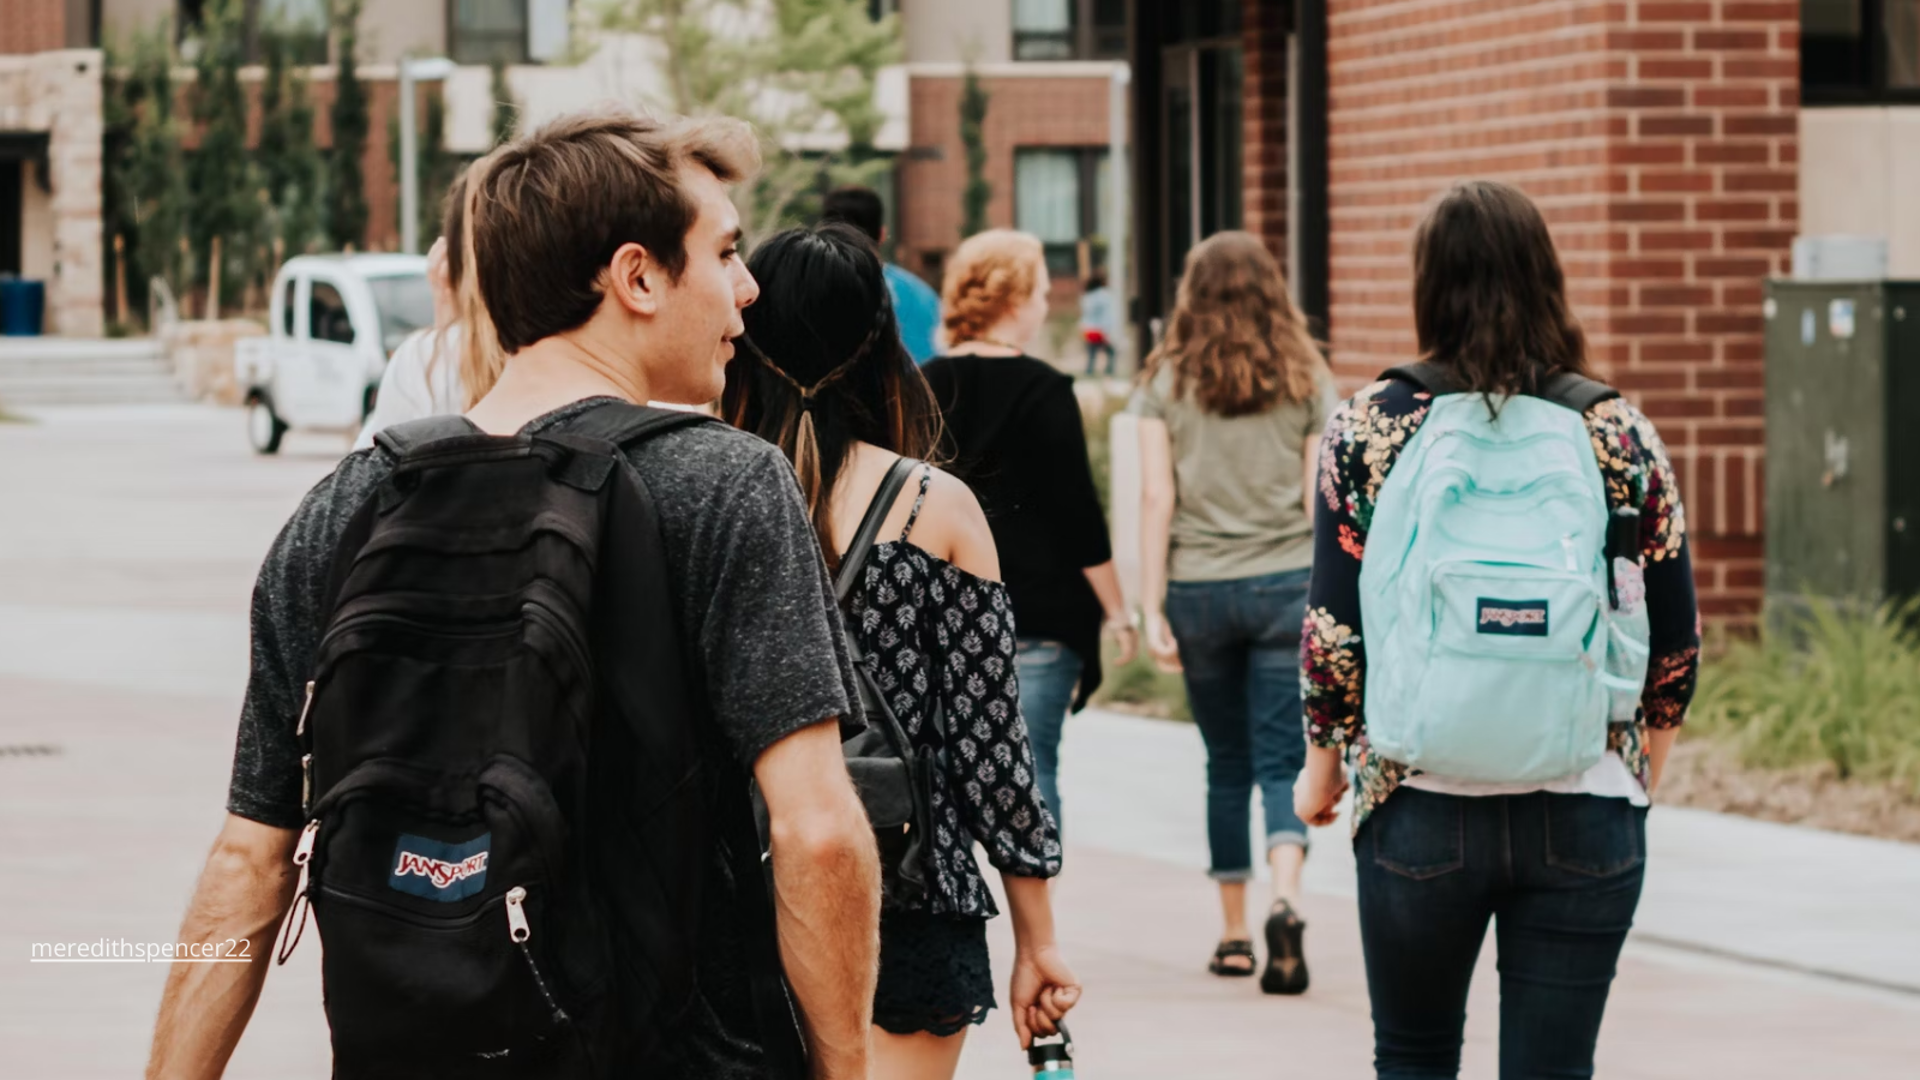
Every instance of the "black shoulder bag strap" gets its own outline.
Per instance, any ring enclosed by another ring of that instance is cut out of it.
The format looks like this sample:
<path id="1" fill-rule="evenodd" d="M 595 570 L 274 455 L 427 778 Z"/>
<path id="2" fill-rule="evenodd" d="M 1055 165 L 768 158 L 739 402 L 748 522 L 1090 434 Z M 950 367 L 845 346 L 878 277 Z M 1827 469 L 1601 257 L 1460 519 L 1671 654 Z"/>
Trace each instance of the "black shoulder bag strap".
<path id="1" fill-rule="evenodd" d="M 1617 390 L 1603 383 L 1569 372 L 1559 372 L 1546 379 L 1542 385 L 1537 396 L 1583 415 L 1597 404 L 1620 397 Z"/>
<path id="2" fill-rule="evenodd" d="M 1412 384 L 1436 396 L 1466 392 L 1466 386 L 1457 380 L 1451 371 L 1444 366 L 1426 361 L 1390 368 L 1381 375 L 1381 379 L 1398 379 Z"/>
<path id="3" fill-rule="evenodd" d="M 884 522 L 912 473 L 922 462 L 901 456 L 891 467 L 879 486 L 841 562 L 835 585 L 836 600 L 843 605 L 847 602 L 859 578 L 860 572 Z M 854 659 L 859 660 L 857 642 L 849 632 L 850 646 L 856 650 Z"/>
<path id="4" fill-rule="evenodd" d="M 375 443 L 397 458 L 402 458 L 428 444 L 451 439 L 484 436 L 484 432 L 462 415 L 451 414 L 433 416 L 402 422 L 382 430 L 375 435 Z"/>

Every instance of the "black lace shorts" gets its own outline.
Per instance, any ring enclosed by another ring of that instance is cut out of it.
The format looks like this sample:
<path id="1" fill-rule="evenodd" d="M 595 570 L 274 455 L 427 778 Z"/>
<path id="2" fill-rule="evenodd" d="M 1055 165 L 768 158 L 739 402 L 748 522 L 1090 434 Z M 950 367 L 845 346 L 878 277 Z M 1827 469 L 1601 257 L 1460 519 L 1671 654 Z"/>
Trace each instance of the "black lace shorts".
<path id="1" fill-rule="evenodd" d="M 984 919 L 917 912 L 887 912 L 881 919 L 880 968 L 874 1010 L 874 1022 L 888 1032 L 902 1035 L 923 1032 L 946 1037 L 985 1020 L 987 1012 L 996 1006 Z"/>

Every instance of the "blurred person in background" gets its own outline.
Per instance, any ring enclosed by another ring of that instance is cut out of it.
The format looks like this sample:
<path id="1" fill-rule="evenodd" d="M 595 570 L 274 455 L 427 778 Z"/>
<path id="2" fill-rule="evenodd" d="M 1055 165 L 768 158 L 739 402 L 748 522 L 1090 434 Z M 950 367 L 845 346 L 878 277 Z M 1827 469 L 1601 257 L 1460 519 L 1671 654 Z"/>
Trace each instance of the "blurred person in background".
<path id="1" fill-rule="evenodd" d="M 1236 231 L 1215 234 L 1189 252 L 1165 337 L 1148 358 L 1129 410 L 1139 417 L 1142 478 L 1142 590 L 1147 646 L 1162 667 L 1183 670 L 1191 709 L 1207 750 L 1209 873 L 1218 883 L 1224 927 L 1209 969 L 1220 976 L 1252 976 L 1257 964 L 1246 914 L 1246 885 L 1254 874 L 1248 824 L 1253 789 L 1260 789 L 1272 896 L 1264 930 L 1268 954 L 1260 982 L 1266 993 L 1299 994 L 1309 985 L 1298 904 L 1308 830 L 1294 812 L 1294 783 L 1304 759 L 1299 668 L 1300 634 L 1313 555 L 1311 493 L 1319 438 L 1337 398 L 1333 380 L 1272 255 L 1254 235 Z"/>
<path id="2" fill-rule="evenodd" d="M 1098 375 L 1098 360 L 1105 354 L 1105 375 L 1115 375 L 1117 358 L 1116 345 L 1119 335 L 1117 303 L 1113 290 L 1108 287 L 1105 272 L 1096 270 L 1087 276 L 1080 302 L 1079 328 L 1087 356 L 1086 375 Z"/>
<path id="3" fill-rule="evenodd" d="M 935 290 L 911 272 L 891 262 L 883 263 L 902 342 L 915 363 L 924 363 L 937 353 L 935 337 L 940 320 L 940 299 Z M 887 233 L 884 223 L 884 207 L 878 194 L 869 187 L 846 186 L 829 193 L 823 201 L 822 220 L 844 222 L 864 233 L 878 246 L 886 243 Z"/>
<path id="4" fill-rule="evenodd" d="M 1137 641 L 1114 568 L 1108 527 L 1090 466 L 1082 415 L 1071 377 L 1025 351 L 1046 320 L 1050 284 L 1041 241 L 1028 233 L 992 229 L 963 241 L 949 261 L 942 298 L 950 349 L 923 368 L 942 410 L 953 471 L 977 494 L 991 527 L 1016 617 L 1021 700 L 1045 798 L 1057 821 L 1063 818 L 1058 786 L 1059 745 L 1068 712 L 1082 710 L 1102 679 L 1100 644 L 1103 626 L 1118 639 L 1121 664 L 1132 661 Z"/>
<path id="5" fill-rule="evenodd" d="M 410 335 L 395 351 L 383 373 L 375 405 L 354 445 L 355 450 L 370 448 L 378 432 L 399 423 L 429 416 L 461 413 L 489 390 L 505 361 L 489 334 L 486 340 L 471 340 L 467 328 L 475 323 L 465 314 L 465 305 L 479 303 L 477 286 L 469 291 L 466 269 L 470 257 L 465 240 L 466 173 L 462 173 L 448 189 L 441 236 L 431 245 L 427 258 L 427 278 L 433 294 L 435 326 Z"/>
<path id="6" fill-rule="evenodd" d="M 940 418 L 924 379 L 900 343 L 877 251 L 861 230 L 830 222 L 777 234 L 759 246 L 748 263 L 761 296 L 744 314 L 746 335 L 728 371 L 722 407 L 726 420 L 780 446 L 794 465 L 823 550 L 836 576 L 869 510 L 884 515 L 847 600 L 847 618 L 879 693 L 890 703 L 915 750 L 938 762 L 931 790 L 934 841 L 926 850 L 927 898 L 882 910 L 872 1072 L 890 1080 L 947 1080 L 955 1071 L 967 1030 L 995 1006 L 985 926 L 997 910 L 972 853 L 977 840 L 999 872 L 1012 912 L 1016 951 L 1008 1005 L 1023 1048 L 1035 1034 L 1050 1034 L 1081 991 L 1057 948 L 1047 882 L 1062 865 L 1057 831 L 1038 791 L 1019 704 L 1018 674 L 1006 661 L 1016 651 L 994 538 L 971 490 L 925 461 L 935 449 Z M 887 489 L 886 478 L 904 467 L 906 484 Z M 874 505 L 889 490 L 894 501 Z"/>

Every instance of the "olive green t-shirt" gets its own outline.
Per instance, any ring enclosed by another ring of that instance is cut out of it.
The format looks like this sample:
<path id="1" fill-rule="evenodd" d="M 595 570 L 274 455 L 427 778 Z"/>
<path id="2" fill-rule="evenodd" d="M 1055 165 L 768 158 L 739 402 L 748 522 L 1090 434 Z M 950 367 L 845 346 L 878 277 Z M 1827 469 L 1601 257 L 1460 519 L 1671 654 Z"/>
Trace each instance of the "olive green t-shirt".
<path id="1" fill-rule="evenodd" d="M 1206 412 L 1187 394 L 1177 399 L 1173 395 L 1174 372 L 1169 364 L 1135 392 L 1128 408 L 1134 415 L 1163 421 L 1169 430 L 1177 495 L 1170 536 L 1169 581 L 1219 581 L 1255 577 L 1309 567 L 1312 561 L 1311 524 L 1303 505 L 1304 461 L 1307 439 L 1318 439 L 1338 399 L 1333 380 L 1324 370 L 1316 376 L 1315 393 L 1303 402 L 1281 402 L 1264 413 L 1227 418 Z"/>

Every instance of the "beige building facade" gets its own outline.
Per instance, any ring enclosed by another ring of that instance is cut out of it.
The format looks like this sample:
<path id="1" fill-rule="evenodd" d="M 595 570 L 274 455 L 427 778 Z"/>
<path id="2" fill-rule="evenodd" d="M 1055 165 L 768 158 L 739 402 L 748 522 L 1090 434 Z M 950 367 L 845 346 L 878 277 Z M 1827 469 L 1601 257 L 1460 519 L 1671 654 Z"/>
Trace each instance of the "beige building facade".
<path id="1" fill-rule="evenodd" d="M 45 331 L 66 336 L 98 336 L 104 332 L 103 307 L 101 191 L 102 137 L 101 85 L 102 55 L 96 49 L 59 49 L 28 54 L 0 55 L 0 169 L 8 172 L 3 188 L 12 206 L 0 205 L 9 242 L 0 253 L 0 270 L 46 283 Z"/>

